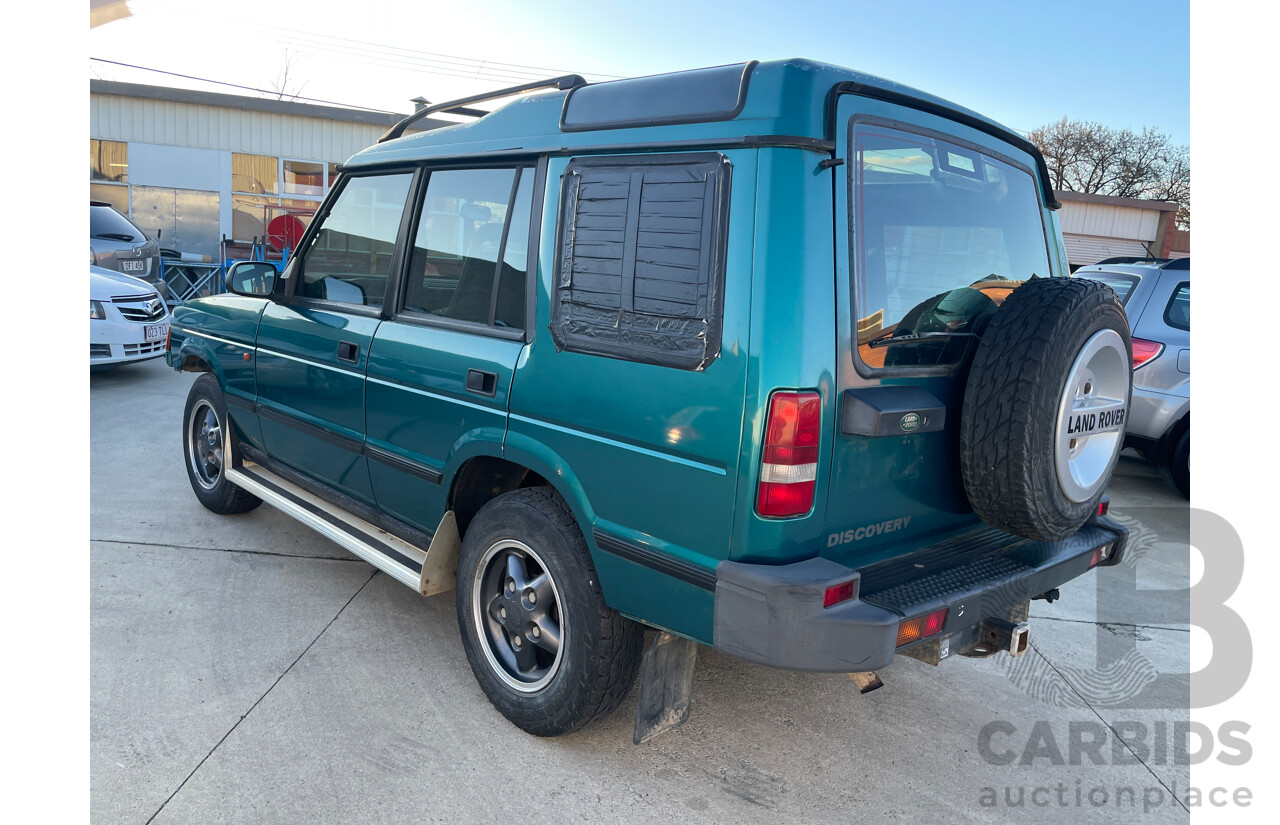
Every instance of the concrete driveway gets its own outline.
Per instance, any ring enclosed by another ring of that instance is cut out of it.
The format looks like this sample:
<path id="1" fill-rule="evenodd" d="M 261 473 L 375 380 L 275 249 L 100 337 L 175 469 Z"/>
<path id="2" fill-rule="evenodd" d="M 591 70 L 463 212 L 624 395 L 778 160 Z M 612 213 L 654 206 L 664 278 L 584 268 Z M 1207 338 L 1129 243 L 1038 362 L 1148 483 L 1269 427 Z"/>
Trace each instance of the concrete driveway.
<path id="1" fill-rule="evenodd" d="M 193 374 L 176 374 L 158 361 L 91 375 L 91 804 L 94 823 L 498 822 L 514 816 L 525 822 L 972 822 L 1187 821 L 1187 811 L 1172 798 L 1188 788 L 1188 766 L 1178 763 L 1189 701 L 1188 523 L 1185 502 L 1171 494 L 1147 464 L 1126 456 L 1112 487 L 1113 509 L 1135 533 L 1128 562 L 1069 583 L 1057 603 L 1033 602 L 1032 652 L 1020 658 L 952 659 L 936 668 L 903 657 L 881 673 L 886 687 L 862 697 L 846 676 L 782 672 L 701 649 L 690 723 L 637 748 L 630 743 L 634 693 L 614 716 L 580 733 L 546 741 L 510 726 L 480 693 L 459 643 L 452 592 L 425 599 L 266 505 L 244 516 L 218 517 L 202 509 L 189 489 L 180 451 L 180 415 Z"/>

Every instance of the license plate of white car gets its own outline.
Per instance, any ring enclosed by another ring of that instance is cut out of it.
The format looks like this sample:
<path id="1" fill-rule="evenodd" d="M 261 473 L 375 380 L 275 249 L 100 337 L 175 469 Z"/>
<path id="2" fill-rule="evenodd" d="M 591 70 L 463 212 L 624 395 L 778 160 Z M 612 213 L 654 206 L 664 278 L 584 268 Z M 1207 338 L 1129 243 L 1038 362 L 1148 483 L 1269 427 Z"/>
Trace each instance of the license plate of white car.
<path id="1" fill-rule="evenodd" d="M 168 324 L 160 324 L 158 325 L 151 325 L 144 328 L 145 341 L 150 342 L 165 339 L 168 329 Z"/>

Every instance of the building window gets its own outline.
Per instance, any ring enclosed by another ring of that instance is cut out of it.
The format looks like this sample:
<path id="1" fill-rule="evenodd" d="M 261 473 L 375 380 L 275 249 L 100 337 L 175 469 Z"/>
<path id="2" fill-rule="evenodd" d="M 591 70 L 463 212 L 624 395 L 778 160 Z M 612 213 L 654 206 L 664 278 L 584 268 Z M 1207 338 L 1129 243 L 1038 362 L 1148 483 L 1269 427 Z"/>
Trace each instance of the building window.
<path id="1" fill-rule="evenodd" d="M 332 171 L 338 164 L 256 155 L 233 153 L 232 158 L 232 237 L 239 241 L 261 240 L 266 239 L 268 226 L 273 218 L 283 214 L 294 215 L 305 225 L 309 224 L 325 194 L 335 181 Z"/>
<path id="2" fill-rule="evenodd" d="M 127 143 L 118 141 L 90 139 L 91 181 L 104 181 L 128 183 L 128 158 Z"/>
<path id="3" fill-rule="evenodd" d="M 283 182 L 283 194 L 301 196 L 322 197 L 325 191 L 325 163 L 291 160 L 282 160 Z"/>
<path id="4" fill-rule="evenodd" d="M 250 194 L 278 194 L 278 161 L 276 157 L 233 153 L 232 158 L 232 192 Z"/>

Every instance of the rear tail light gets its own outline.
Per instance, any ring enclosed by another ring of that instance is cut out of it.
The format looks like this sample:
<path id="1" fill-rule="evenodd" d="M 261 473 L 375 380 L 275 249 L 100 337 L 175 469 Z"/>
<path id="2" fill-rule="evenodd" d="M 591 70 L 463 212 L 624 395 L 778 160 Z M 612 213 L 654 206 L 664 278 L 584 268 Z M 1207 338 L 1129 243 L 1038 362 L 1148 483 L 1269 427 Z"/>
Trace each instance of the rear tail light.
<path id="1" fill-rule="evenodd" d="M 820 435 L 821 399 L 817 392 L 777 392 L 772 396 L 765 428 L 765 440 L 756 508 L 758 515 L 779 518 L 808 514 L 813 505 Z"/>
<path id="2" fill-rule="evenodd" d="M 1105 496 L 1098 502 L 1097 515 L 1099 517 L 1106 516 L 1109 511 L 1109 497 Z"/>
<path id="3" fill-rule="evenodd" d="M 829 587 L 825 590 L 824 597 L 824 608 L 830 607 L 839 603 L 850 600 L 853 596 L 853 581 L 850 581 Z"/>
<path id="4" fill-rule="evenodd" d="M 1149 362 L 1158 356 L 1162 351 L 1165 346 L 1161 343 L 1138 338 L 1132 338 L 1133 362 L 1133 367 L 1135 370 Z"/>
<path id="5" fill-rule="evenodd" d="M 896 647 L 900 647 L 936 635 L 941 632 L 944 626 L 947 614 L 947 608 L 943 608 L 933 612 L 905 620 L 899 626 Z"/>

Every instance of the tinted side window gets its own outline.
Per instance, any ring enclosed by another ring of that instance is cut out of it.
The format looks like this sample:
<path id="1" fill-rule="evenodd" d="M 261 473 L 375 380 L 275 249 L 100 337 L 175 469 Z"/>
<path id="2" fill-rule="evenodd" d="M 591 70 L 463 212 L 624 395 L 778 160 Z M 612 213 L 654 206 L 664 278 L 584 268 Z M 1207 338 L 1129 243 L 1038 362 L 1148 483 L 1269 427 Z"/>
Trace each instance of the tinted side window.
<path id="1" fill-rule="evenodd" d="M 552 335 L 559 349 L 693 370 L 705 368 L 719 354 L 723 306 L 724 267 L 730 164 L 715 152 L 638 158 L 593 158 L 571 160 L 563 178 L 558 265 L 552 304 Z"/>
<path id="2" fill-rule="evenodd" d="M 533 172 L 532 168 L 514 169 L 480 169 L 439 171 L 431 173 L 412 251 L 404 305 L 406 311 L 489 325 L 524 328 L 525 283 Z"/>
<path id="3" fill-rule="evenodd" d="M 1180 329 L 1190 331 L 1190 315 L 1189 282 L 1184 282 L 1177 287 L 1166 308 L 1164 316 L 1165 322 L 1171 326 Z"/>
<path id="4" fill-rule="evenodd" d="M 298 296 L 368 306 L 380 306 L 383 302 L 394 253 L 397 234 L 412 179 L 411 173 L 349 178 L 301 259 L 302 279 L 298 286 Z"/>

